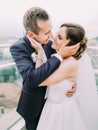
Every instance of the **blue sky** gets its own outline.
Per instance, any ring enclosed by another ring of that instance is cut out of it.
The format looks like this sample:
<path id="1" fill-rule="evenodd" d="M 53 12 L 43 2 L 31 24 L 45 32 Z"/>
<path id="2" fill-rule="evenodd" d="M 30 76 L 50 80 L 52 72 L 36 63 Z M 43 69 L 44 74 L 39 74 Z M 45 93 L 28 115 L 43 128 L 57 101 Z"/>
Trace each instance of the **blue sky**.
<path id="1" fill-rule="evenodd" d="M 57 31 L 56 30 L 60 24 L 61 24 L 64 22 L 73 22 L 78 23 L 85 27 L 87 34 L 88 37 L 93 37 L 97 35 L 98 37 L 98 11 L 97 0 L 73 0 L 75 1 L 69 0 L 7 0 L 0 0 L 0 36 L 10 36 L 14 35 L 15 36 L 19 36 L 24 33 L 24 29 L 22 23 L 22 19 L 24 14 L 27 9 L 33 6 L 38 6 L 43 8 L 47 10 L 50 15 L 50 17 L 52 21 L 53 26 L 53 30 Z"/>

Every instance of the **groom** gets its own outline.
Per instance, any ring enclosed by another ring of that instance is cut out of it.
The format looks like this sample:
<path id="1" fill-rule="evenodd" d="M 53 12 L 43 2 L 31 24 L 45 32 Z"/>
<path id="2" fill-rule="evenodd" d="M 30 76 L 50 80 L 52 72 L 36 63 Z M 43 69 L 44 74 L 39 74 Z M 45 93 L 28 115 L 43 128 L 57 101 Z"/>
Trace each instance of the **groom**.
<path id="1" fill-rule="evenodd" d="M 46 87 L 38 87 L 38 85 L 42 82 L 58 68 L 63 59 L 64 58 L 70 55 L 72 55 L 77 51 L 78 47 L 78 46 L 69 47 L 65 47 L 61 48 L 59 52 L 57 54 L 51 47 L 52 42 L 48 40 L 53 36 L 51 30 L 52 28 L 51 23 L 49 19 L 49 17 L 46 11 L 38 7 L 34 7 L 27 10 L 27 11 L 24 16 L 23 23 L 24 27 L 26 31 L 26 35 L 22 38 L 17 41 L 16 43 L 11 46 L 10 50 L 16 64 L 19 72 L 21 75 L 23 79 L 23 86 L 20 97 L 17 109 L 17 112 L 24 118 L 26 127 L 27 130 L 36 130 L 37 124 L 45 101 L 45 97 Z M 35 69 L 35 63 L 32 56 L 35 52 L 35 51 L 34 47 L 33 49 L 29 40 L 30 38 L 34 39 L 42 44 L 44 50 L 47 58 L 48 59 L 46 63 L 39 67 L 40 68 Z M 70 97 L 74 91 L 73 89 L 67 93 Z M 52 57 L 50 55 L 54 53 L 55 53 Z"/>

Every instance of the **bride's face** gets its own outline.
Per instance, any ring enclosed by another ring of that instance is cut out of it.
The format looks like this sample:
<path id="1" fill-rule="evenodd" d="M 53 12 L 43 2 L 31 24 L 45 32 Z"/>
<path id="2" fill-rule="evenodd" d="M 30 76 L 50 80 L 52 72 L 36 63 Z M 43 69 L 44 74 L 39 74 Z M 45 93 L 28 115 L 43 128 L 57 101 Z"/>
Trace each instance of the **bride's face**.
<path id="1" fill-rule="evenodd" d="M 57 50 L 59 50 L 59 49 L 63 43 L 67 40 L 66 37 L 66 32 L 67 28 L 65 27 L 61 27 L 57 33 L 57 34 L 54 39 L 54 41 L 52 45 L 52 49 L 53 48 Z"/>

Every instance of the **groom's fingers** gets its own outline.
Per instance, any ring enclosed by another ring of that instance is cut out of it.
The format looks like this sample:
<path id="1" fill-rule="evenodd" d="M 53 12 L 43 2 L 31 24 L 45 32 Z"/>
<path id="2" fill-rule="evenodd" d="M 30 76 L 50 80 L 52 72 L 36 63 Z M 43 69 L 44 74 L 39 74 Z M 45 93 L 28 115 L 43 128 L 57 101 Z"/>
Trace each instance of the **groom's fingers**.
<path id="1" fill-rule="evenodd" d="M 66 93 L 67 96 L 70 97 L 76 92 L 77 87 L 77 83 L 74 83 L 72 87 L 72 89 L 68 90 Z"/>
<path id="2" fill-rule="evenodd" d="M 68 42 L 68 40 L 65 40 L 67 41 L 63 44 L 62 44 L 61 48 L 63 48 L 63 51 L 68 52 L 69 52 L 70 56 L 75 54 L 78 50 L 80 46 L 80 43 L 78 43 L 75 45 L 70 46 L 66 46 Z"/>
<path id="3" fill-rule="evenodd" d="M 65 41 L 62 45 L 62 47 L 65 47 L 69 42 L 69 40 L 65 40 Z"/>
<path id="4" fill-rule="evenodd" d="M 78 43 L 75 45 L 70 46 L 72 50 L 76 50 L 79 49 L 80 45 L 80 43 Z"/>
<path id="5" fill-rule="evenodd" d="M 73 56 L 78 50 L 80 46 L 80 43 L 77 44 L 72 46 L 70 46 L 70 51 Z"/>
<path id="6" fill-rule="evenodd" d="M 73 94 L 74 93 L 66 92 L 66 96 L 71 97 Z"/>

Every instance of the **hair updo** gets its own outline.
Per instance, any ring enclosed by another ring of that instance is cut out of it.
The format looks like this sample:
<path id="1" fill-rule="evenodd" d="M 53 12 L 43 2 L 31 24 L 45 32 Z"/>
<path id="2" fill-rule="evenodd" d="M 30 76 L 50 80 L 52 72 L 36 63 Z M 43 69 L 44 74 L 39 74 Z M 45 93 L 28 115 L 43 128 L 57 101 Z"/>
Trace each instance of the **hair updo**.
<path id="1" fill-rule="evenodd" d="M 70 23 L 66 23 L 64 24 L 63 24 L 59 27 L 61 28 L 62 27 L 66 27 L 67 28 L 66 33 L 66 39 L 70 39 L 70 44 L 69 42 L 68 46 L 76 45 L 74 44 L 80 43 L 80 46 L 77 52 L 75 52 L 77 53 L 72 56 L 76 59 L 80 59 L 82 53 L 86 50 L 87 46 L 87 42 L 88 40 L 86 36 L 85 35 L 85 31 L 83 27 L 77 24 Z"/>

